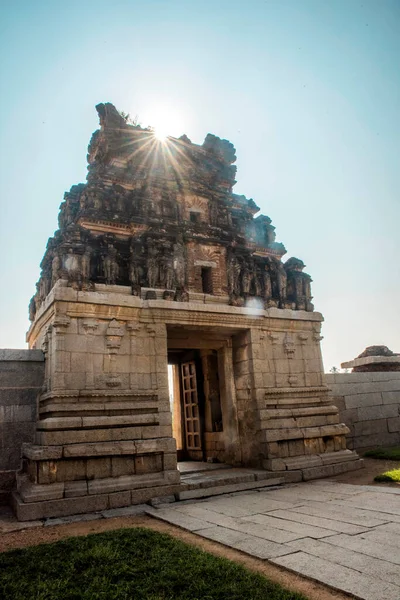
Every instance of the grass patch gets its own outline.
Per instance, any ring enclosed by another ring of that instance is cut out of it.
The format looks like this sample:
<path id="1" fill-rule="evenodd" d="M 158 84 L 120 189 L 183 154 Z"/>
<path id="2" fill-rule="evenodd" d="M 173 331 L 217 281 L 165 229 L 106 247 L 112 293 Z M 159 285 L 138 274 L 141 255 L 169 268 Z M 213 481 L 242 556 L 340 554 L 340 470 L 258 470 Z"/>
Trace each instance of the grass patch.
<path id="1" fill-rule="evenodd" d="M 217 557 L 179 541 L 168 535 L 141 528 L 135 528 L 90 535 L 8 552 L 0 554 L 0 599 L 5 600 L 190 600 L 207 600 L 306 600 L 303 595 L 289 591 L 259 575 L 229 560 Z"/>
<path id="2" fill-rule="evenodd" d="M 380 482 L 400 482 L 400 469 L 395 469 L 383 473 L 378 475 L 374 478 L 375 481 Z"/>
<path id="3" fill-rule="evenodd" d="M 365 452 L 364 456 L 367 457 L 379 459 L 383 459 L 396 461 L 396 460 L 400 461 L 400 447 L 394 447 L 390 448 L 380 448 L 372 450 Z"/>

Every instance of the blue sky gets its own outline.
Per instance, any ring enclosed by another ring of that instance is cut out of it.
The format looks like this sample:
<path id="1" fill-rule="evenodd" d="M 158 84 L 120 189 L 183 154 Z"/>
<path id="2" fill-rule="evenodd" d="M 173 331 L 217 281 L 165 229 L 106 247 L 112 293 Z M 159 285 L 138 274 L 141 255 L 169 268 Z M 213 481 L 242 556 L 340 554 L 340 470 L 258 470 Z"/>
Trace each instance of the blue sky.
<path id="1" fill-rule="evenodd" d="M 234 0 L 106 1 L 44 0 L 7 2 L 0 0 L 0 128 L 1 274 L 0 347 L 25 347 L 28 302 L 33 292 L 47 239 L 56 230 L 58 209 L 65 190 L 86 178 L 86 149 L 92 132 L 97 128 L 96 103 L 109 101 L 147 125 L 166 113 L 171 135 L 185 133 L 198 144 L 209 131 L 233 142 L 237 150 L 238 182 L 234 191 L 252 197 L 276 225 L 277 240 L 285 243 L 289 255 L 303 259 L 312 278 L 315 307 L 325 315 L 323 351 L 326 370 L 359 354 L 367 345 L 384 344 L 400 352 L 399 224 L 400 220 L 400 3 L 396 0 Z"/>

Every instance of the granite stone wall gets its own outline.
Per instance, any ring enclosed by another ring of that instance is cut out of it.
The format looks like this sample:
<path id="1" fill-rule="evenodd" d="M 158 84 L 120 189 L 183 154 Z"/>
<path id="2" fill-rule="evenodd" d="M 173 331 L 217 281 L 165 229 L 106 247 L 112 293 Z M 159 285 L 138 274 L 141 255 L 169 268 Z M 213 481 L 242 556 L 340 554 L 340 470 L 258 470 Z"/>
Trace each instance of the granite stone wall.
<path id="1" fill-rule="evenodd" d="M 0 349 L 0 502 L 4 500 L 14 483 L 16 470 L 20 468 L 21 450 L 22 443 L 33 441 L 34 436 L 36 412 L 36 397 L 43 384 L 44 376 L 44 356 L 41 350 L 20 350 Z"/>
<path id="2" fill-rule="evenodd" d="M 329 393 L 333 404 L 338 407 L 340 414 L 340 421 L 344 422 L 349 428 L 350 432 L 347 436 L 347 447 L 360 452 L 380 446 L 392 446 L 400 444 L 400 372 L 393 371 L 391 372 L 370 372 L 326 374 L 324 379 L 331 390 Z"/>

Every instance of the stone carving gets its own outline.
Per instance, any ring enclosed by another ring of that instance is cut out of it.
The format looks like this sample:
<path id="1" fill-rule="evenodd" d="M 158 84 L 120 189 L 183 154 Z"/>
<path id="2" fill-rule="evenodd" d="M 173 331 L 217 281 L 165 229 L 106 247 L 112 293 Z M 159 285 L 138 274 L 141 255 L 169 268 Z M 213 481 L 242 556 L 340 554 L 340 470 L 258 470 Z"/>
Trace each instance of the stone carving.
<path id="1" fill-rule="evenodd" d="M 272 287 L 270 271 L 268 263 L 264 265 L 263 277 L 264 297 L 266 302 L 268 303 L 272 297 Z"/>
<path id="2" fill-rule="evenodd" d="M 149 288 L 154 288 L 158 286 L 159 280 L 159 259 L 157 250 L 153 247 L 148 248 L 147 269 L 147 279 Z"/>
<path id="3" fill-rule="evenodd" d="M 181 302 L 188 302 L 189 300 L 189 295 L 187 291 L 183 288 L 179 287 L 177 287 L 175 295 L 175 300 Z"/>
<path id="4" fill-rule="evenodd" d="M 33 296 L 30 301 L 29 304 L 29 319 L 31 322 L 34 321 L 37 309 L 36 308 L 36 301 L 35 296 Z"/>
<path id="5" fill-rule="evenodd" d="M 295 305 L 296 309 L 311 311 L 314 309 L 312 302 L 311 287 L 311 277 L 302 271 L 305 267 L 304 262 L 299 259 L 292 257 L 286 261 L 284 266 L 287 273 L 288 297 Z"/>
<path id="6" fill-rule="evenodd" d="M 119 273 L 119 267 L 117 259 L 118 254 L 116 248 L 109 242 L 107 252 L 103 258 L 103 267 L 105 282 L 108 285 L 114 285 L 117 281 Z"/>
<path id="7" fill-rule="evenodd" d="M 160 260 L 160 280 L 161 286 L 169 290 L 173 289 L 174 281 L 174 275 L 173 260 L 172 256 L 163 255 Z"/>
<path id="8" fill-rule="evenodd" d="M 228 286 L 229 294 L 237 296 L 240 295 L 240 280 L 241 266 L 236 256 L 231 253 L 228 257 L 227 266 Z"/>
<path id="9" fill-rule="evenodd" d="M 273 266 L 275 274 L 277 286 L 278 296 L 281 308 L 284 308 L 286 300 L 287 294 L 287 276 L 286 271 L 281 261 L 275 261 Z"/>
<path id="10" fill-rule="evenodd" d="M 36 311 L 60 277 L 75 289 L 93 289 L 96 282 L 130 287 L 133 295 L 141 297 L 141 287 L 158 288 L 173 292 L 176 300 L 185 298 L 189 292 L 204 292 L 202 278 L 193 274 L 193 262 L 204 256 L 211 247 L 218 249 L 217 255 L 226 255 L 226 273 L 213 272 L 213 295 L 224 297 L 228 291 L 230 305 L 241 306 L 251 303 L 253 297 L 262 299 L 266 308 L 274 307 L 313 310 L 310 276 L 303 272 L 304 264 L 296 258 L 282 263 L 285 247 L 275 241 L 275 230 L 268 215 L 255 216 L 259 209 L 254 200 L 232 192 L 237 169 L 233 164 L 236 160 L 235 148 L 230 142 L 208 133 L 201 147 L 192 143 L 184 136 L 177 140 L 169 138 L 168 154 L 161 152 L 148 157 L 153 135 L 150 130 L 131 124 L 121 116 L 111 103 L 96 106 L 100 121 L 100 129 L 94 133 L 89 145 L 87 183 L 72 186 L 60 206 L 59 229 L 49 241 L 41 266 L 42 270 L 35 299 L 30 304 L 30 318 L 35 319 Z M 192 223 L 194 210 L 202 217 Z M 213 269 L 223 268 L 221 260 Z M 178 178 L 175 163 L 180 164 Z"/>
<path id="11" fill-rule="evenodd" d="M 175 278 L 177 286 L 181 288 L 185 286 L 186 273 L 185 262 L 186 264 L 185 253 L 185 249 L 181 239 L 178 239 L 173 248 L 173 266 L 175 273 Z"/>
<path id="12" fill-rule="evenodd" d="M 81 264 L 82 282 L 83 286 L 87 287 L 89 283 L 90 277 L 91 255 L 91 249 L 87 247 L 81 258 Z"/>
<path id="13" fill-rule="evenodd" d="M 295 353 L 295 343 L 293 337 L 288 333 L 286 333 L 283 343 L 285 353 L 287 354 L 288 358 L 293 358 Z"/>
<path id="14" fill-rule="evenodd" d="M 141 275 L 137 253 L 136 255 L 137 250 L 133 244 L 131 244 L 130 249 L 129 275 L 129 280 L 131 287 L 132 291 L 132 295 L 140 295 L 140 281 Z"/>
<path id="15" fill-rule="evenodd" d="M 52 261 L 52 272 L 51 287 L 53 287 L 58 279 L 60 278 L 61 268 L 61 260 L 57 252 L 55 254 Z"/>

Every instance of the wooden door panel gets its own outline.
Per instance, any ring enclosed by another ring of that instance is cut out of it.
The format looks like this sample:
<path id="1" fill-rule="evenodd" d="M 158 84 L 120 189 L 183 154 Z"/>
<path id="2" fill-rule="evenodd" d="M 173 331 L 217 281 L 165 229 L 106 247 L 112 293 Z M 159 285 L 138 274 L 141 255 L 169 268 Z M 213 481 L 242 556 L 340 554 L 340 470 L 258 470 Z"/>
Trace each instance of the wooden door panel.
<path id="1" fill-rule="evenodd" d="M 202 460 L 202 446 L 199 411 L 198 400 L 198 396 L 195 361 L 191 361 L 181 364 L 182 385 L 183 395 L 184 422 L 186 449 L 189 457 L 195 460 Z"/>

